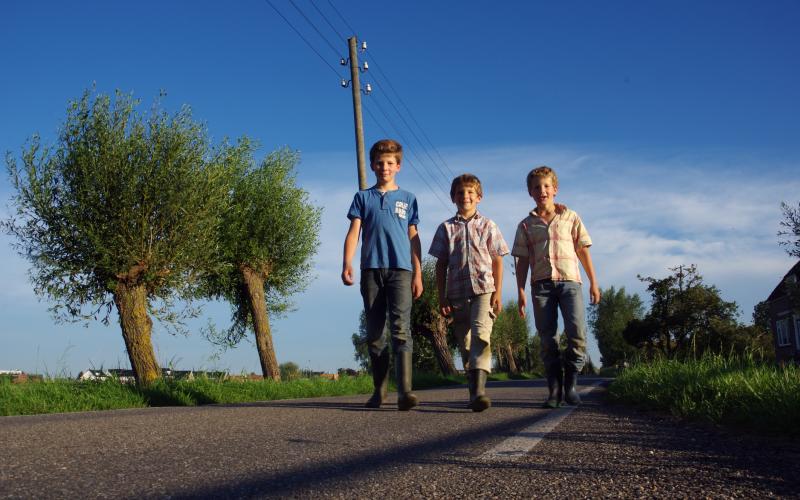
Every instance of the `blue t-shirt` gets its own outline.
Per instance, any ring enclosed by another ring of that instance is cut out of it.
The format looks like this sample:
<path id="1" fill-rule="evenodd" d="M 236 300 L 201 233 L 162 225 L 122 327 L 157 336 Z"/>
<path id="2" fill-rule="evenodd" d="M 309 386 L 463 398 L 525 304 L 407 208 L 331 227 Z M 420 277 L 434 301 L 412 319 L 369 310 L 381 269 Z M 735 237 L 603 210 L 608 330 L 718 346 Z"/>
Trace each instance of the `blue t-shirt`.
<path id="1" fill-rule="evenodd" d="M 418 207 L 415 196 L 410 192 L 400 189 L 383 193 L 373 187 L 356 193 L 347 215 L 348 219 L 361 218 L 362 237 L 361 258 L 361 269 L 394 268 L 412 270 L 410 241 L 408 235 L 408 227 L 419 223 Z"/>

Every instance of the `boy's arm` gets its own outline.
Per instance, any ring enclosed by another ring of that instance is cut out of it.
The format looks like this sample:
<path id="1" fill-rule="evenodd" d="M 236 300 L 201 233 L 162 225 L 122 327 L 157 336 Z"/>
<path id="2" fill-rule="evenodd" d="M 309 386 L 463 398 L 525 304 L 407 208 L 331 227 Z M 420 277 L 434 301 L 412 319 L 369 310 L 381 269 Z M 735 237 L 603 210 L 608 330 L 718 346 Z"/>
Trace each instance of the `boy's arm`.
<path id="1" fill-rule="evenodd" d="M 578 257 L 585 271 L 590 283 L 590 289 L 589 293 L 590 297 L 590 304 L 596 304 L 599 302 L 601 294 L 596 281 L 595 273 L 588 245 L 584 246 L 576 251 Z"/>
<path id="2" fill-rule="evenodd" d="M 441 258 L 436 261 L 435 271 L 438 296 L 438 300 L 440 312 L 443 316 L 449 316 L 451 312 L 451 307 L 449 301 L 446 297 L 446 279 L 448 262 Z"/>
<path id="3" fill-rule="evenodd" d="M 515 271 L 518 295 L 518 310 L 520 317 L 525 318 L 526 316 L 526 302 L 525 289 L 528 273 L 528 259 L 521 257 L 515 257 Z"/>
<path id="4" fill-rule="evenodd" d="M 408 233 L 411 245 L 412 275 L 412 293 L 413 299 L 417 299 L 423 294 L 423 288 L 421 268 L 421 245 L 416 225 L 409 225 Z"/>
<path id="5" fill-rule="evenodd" d="M 494 281 L 495 291 L 491 293 L 490 304 L 495 314 L 499 314 L 502 307 L 502 297 L 503 275 L 503 258 L 500 254 L 492 257 L 492 270 Z"/>
<path id="6" fill-rule="evenodd" d="M 341 277 L 344 284 L 350 286 L 354 284 L 354 278 L 351 263 L 357 248 L 361 227 L 361 218 L 352 218 L 345 240 L 344 244 L 342 272 Z"/>

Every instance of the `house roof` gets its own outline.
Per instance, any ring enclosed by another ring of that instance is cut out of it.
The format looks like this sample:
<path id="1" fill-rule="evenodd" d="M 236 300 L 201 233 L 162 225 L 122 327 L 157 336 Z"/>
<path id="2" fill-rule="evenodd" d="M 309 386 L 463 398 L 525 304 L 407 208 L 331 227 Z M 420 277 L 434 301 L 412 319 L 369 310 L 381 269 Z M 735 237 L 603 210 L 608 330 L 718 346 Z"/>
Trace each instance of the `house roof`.
<path id="1" fill-rule="evenodd" d="M 772 301 L 777 299 L 785 295 L 784 284 L 787 277 L 794 275 L 800 281 L 800 261 L 798 261 L 784 276 L 768 297 L 766 301 Z"/>

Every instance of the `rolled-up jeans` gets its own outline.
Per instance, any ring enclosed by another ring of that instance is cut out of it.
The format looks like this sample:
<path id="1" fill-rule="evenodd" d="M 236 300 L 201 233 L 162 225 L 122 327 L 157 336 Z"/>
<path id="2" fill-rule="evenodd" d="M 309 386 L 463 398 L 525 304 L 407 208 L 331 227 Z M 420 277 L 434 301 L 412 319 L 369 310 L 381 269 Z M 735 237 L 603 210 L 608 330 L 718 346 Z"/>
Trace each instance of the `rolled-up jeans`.
<path id="1" fill-rule="evenodd" d="M 371 353 L 377 356 L 383 353 L 387 346 L 387 341 L 385 332 L 387 325 L 391 336 L 393 352 L 397 353 L 402 352 L 412 352 L 413 343 L 410 331 L 410 320 L 412 304 L 412 292 L 411 288 L 412 272 L 408 270 L 389 268 L 362 269 L 360 287 L 366 316 L 367 342 Z"/>
<path id="2" fill-rule="evenodd" d="M 541 340 L 541 358 L 547 370 L 561 362 L 557 339 L 558 319 L 558 310 L 560 309 L 564 325 L 564 331 L 567 338 L 567 347 L 563 355 L 565 369 L 571 369 L 578 372 L 582 369 L 585 362 L 586 350 L 586 334 L 584 305 L 581 283 L 573 281 L 564 281 L 542 280 L 532 283 L 532 293 L 535 325 Z"/>
<path id="3" fill-rule="evenodd" d="M 485 293 L 464 298 L 456 299 L 449 299 L 452 310 L 454 333 L 457 340 L 465 370 L 481 369 L 491 373 L 491 352 L 490 343 L 493 324 L 496 316 L 492 310 L 490 302 L 491 293 Z"/>

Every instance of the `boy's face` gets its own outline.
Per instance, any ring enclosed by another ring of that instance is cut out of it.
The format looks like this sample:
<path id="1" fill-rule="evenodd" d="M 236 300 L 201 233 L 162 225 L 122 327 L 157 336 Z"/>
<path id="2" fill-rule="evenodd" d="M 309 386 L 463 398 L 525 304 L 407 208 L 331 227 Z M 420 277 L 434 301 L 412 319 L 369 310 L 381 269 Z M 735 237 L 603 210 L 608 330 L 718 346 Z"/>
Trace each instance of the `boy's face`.
<path id="1" fill-rule="evenodd" d="M 542 208 L 552 205 L 558 190 L 557 186 L 555 186 L 551 177 L 549 176 L 538 176 L 534 178 L 529 193 L 536 203 L 538 207 Z"/>
<path id="2" fill-rule="evenodd" d="M 472 214 L 477 208 L 478 203 L 481 201 L 482 197 L 478 194 L 475 186 L 461 184 L 456 190 L 454 194 L 453 200 L 457 207 L 459 214 Z"/>
<path id="3" fill-rule="evenodd" d="M 373 171 L 379 184 L 392 184 L 396 175 L 399 171 L 401 166 L 394 154 L 389 153 L 379 155 L 371 165 Z"/>

